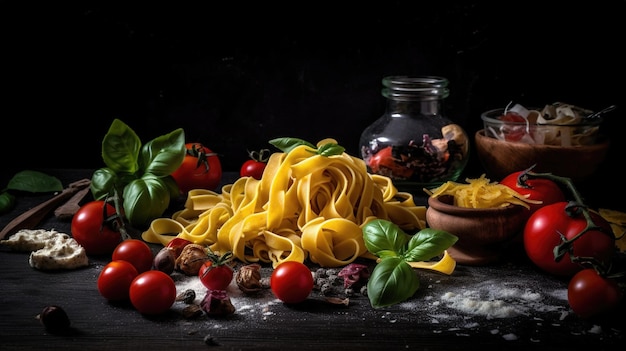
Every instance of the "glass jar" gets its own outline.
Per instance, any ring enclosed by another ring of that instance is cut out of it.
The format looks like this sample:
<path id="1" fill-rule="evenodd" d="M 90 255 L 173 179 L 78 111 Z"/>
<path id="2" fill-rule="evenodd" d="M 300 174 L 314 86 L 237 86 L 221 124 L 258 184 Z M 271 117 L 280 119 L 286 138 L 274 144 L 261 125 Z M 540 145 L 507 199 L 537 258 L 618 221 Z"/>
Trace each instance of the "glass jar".
<path id="1" fill-rule="evenodd" d="M 449 181 L 456 181 L 466 166 L 469 155 L 469 140 L 464 130 L 445 116 L 443 111 L 444 99 L 449 96 L 448 80 L 442 77 L 430 76 L 419 77 L 397 76 L 389 76 L 382 79 L 383 86 L 382 94 L 387 100 L 386 110 L 383 115 L 364 130 L 360 138 L 360 147 L 361 157 L 365 162 L 370 173 L 387 176 L 391 179 L 398 190 L 423 195 L 423 188 L 432 188 Z"/>

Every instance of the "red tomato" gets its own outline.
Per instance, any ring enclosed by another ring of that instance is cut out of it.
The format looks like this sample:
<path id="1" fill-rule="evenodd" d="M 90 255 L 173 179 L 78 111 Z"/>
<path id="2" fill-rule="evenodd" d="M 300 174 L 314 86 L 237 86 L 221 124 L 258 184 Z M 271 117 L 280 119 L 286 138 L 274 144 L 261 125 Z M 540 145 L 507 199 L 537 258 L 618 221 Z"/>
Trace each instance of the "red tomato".
<path id="1" fill-rule="evenodd" d="M 170 240 L 166 246 L 166 247 L 171 249 L 175 252 L 174 253 L 175 258 L 178 258 L 182 252 L 185 246 L 193 242 L 190 241 L 182 238 L 177 237 Z"/>
<path id="2" fill-rule="evenodd" d="M 176 286 L 171 276 L 161 271 L 155 270 L 149 270 L 138 275 L 131 283 L 129 291 L 129 295 L 132 305 L 142 314 L 154 315 L 164 313 L 172 306 L 175 301 L 176 295 Z"/>
<path id="3" fill-rule="evenodd" d="M 570 254 L 566 253 L 559 262 L 555 261 L 554 252 L 555 247 L 562 243 L 561 234 L 567 241 L 579 234 L 586 226 L 586 221 L 582 214 L 571 218 L 566 211 L 567 202 L 558 202 L 542 207 L 530 216 L 525 226 L 523 235 L 524 247 L 527 255 L 538 267 L 551 274 L 563 276 L 572 276 L 584 267 L 579 264 L 571 261 Z M 573 256 L 594 258 L 606 264 L 613 256 L 615 252 L 615 240 L 609 223 L 595 212 L 591 212 L 591 217 L 596 224 L 607 231 L 607 233 L 596 230 L 588 231 L 573 242 Z"/>
<path id="4" fill-rule="evenodd" d="M 527 216 L 529 216 L 541 207 L 558 202 L 566 201 L 566 198 L 563 192 L 557 183 L 549 179 L 541 178 L 537 178 L 529 179 L 525 182 L 528 187 L 524 187 L 518 183 L 518 177 L 524 173 L 523 171 L 519 171 L 510 174 L 500 181 L 500 184 L 505 185 L 523 195 L 529 195 L 528 199 L 542 201 L 542 204 L 529 204 L 530 208 Z"/>
<path id="5" fill-rule="evenodd" d="M 286 261 L 279 264 L 272 273 L 270 279 L 270 286 L 272 291 L 277 298 L 286 303 L 298 303 L 306 300 L 313 288 L 314 284 L 312 273 L 306 265 L 297 261 Z"/>
<path id="6" fill-rule="evenodd" d="M 97 282 L 98 289 L 101 295 L 108 300 L 114 301 L 129 300 L 129 291 L 131 283 L 138 275 L 136 268 L 129 262 L 121 260 L 115 260 L 110 262 L 103 268 L 98 277 Z"/>
<path id="7" fill-rule="evenodd" d="M 116 215 L 115 208 L 110 204 L 100 200 L 85 203 L 74 215 L 71 224 L 71 230 L 72 236 L 80 245 L 84 247 L 87 253 L 91 255 L 100 255 L 111 254 L 115 248 L 121 241 L 121 235 L 111 220 L 111 217 Z"/>
<path id="8" fill-rule="evenodd" d="M 268 160 L 270 151 L 268 149 L 264 149 L 259 152 L 253 151 L 249 153 L 250 159 L 244 162 L 240 170 L 240 177 L 250 176 L 258 180 L 261 179 Z"/>
<path id="9" fill-rule="evenodd" d="M 594 268 L 587 268 L 580 271 L 573 276 L 569 283 L 567 292 L 568 294 L 568 301 L 571 308 L 576 314 L 583 318 L 588 318 L 594 316 L 603 314 L 618 306 L 623 297 L 623 292 L 615 281 L 600 275 Z"/>
<path id="10" fill-rule="evenodd" d="M 499 117 L 498 119 L 506 122 L 523 123 L 518 125 L 507 125 L 503 126 L 501 130 L 503 133 L 506 141 L 518 141 L 522 139 L 527 132 L 526 126 L 527 120 L 517 113 L 508 111 L 505 115 Z"/>
<path id="11" fill-rule="evenodd" d="M 187 152 L 181 165 L 178 169 L 171 174 L 180 189 L 181 193 L 185 194 L 191 190 L 196 189 L 203 189 L 214 190 L 219 186 L 222 176 L 222 169 L 220 160 L 217 154 L 213 152 L 208 148 L 199 143 L 186 143 Z"/>
<path id="12" fill-rule="evenodd" d="M 118 244 L 112 254 L 112 260 L 124 260 L 133 264 L 139 273 L 141 273 L 151 269 L 153 261 L 153 254 L 151 248 L 144 241 L 136 239 L 127 239 Z"/>
<path id="13" fill-rule="evenodd" d="M 216 264 L 210 260 L 204 263 L 200 268 L 198 275 L 202 283 L 207 289 L 212 290 L 226 290 L 233 278 L 233 269 L 229 266 L 225 264 Z"/>

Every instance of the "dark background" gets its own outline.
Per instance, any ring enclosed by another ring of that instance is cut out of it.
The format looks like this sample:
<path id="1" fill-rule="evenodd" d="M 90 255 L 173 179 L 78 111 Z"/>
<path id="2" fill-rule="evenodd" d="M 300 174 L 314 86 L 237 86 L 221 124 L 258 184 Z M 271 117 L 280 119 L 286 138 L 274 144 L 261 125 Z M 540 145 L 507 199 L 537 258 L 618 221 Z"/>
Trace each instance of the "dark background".
<path id="1" fill-rule="evenodd" d="M 382 77 L 389 75 L 440 75 L 449 79 L 451 94 L 445 106 L 447 116 L 463 126 L 471 137 L 481 127 L 480 112 L 515 102 L 532 107 L 560 101 L 595 110 L 614 104 L 619 108 L 608 115 L 604 130 L 613 140 L 609 159 L 600 171 L 607 175 L 618 170 L 623 159 L 624 63 L 625 1 L 534 2 L 428 1 L 390 1 L 356 2 L 352 5 L 305 1 L 275 7 L 265 4 L 201 2 L 202 6 L 177 3 L 115 4 L 36 4 L 0 2 L 0 44 L 2 48 L 2 135 L 0 149 L 4 171 L 39 167 L 98 168 L 103 166 L 99 146 L 114 117 L 122 120 L 137 132 L 143 143 L 182 126 L 188 141 L 199 141 L 221 154 L 225 170 L 238 170 L 250 150 L 270 147 L 267 140 L 283 136 L 299 137 L 313 142 L 332 136 L 352 154 L 357 156 L 359 133 L 383 113 L 385 102 L 380 93 Z M 467 175 L 479 175 L 482 170 L 475 159 L 468 164 Z"/>

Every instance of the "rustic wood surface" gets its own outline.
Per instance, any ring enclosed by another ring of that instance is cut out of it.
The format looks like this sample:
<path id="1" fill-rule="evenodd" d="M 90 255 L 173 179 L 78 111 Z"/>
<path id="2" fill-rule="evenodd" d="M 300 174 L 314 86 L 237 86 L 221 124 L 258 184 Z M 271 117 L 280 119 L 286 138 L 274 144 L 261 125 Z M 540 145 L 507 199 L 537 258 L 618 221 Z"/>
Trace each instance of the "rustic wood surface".
<path id="1" fill-rule="evenodd" d="M 195 349 L 202 350 L 275 350 L 370 349 L 461 350 L 493 347 L 515 349 L 558 349 L 592 347 L 596 350 L 622 349 L 625 342 L 626 320 L 623 306 L 612 318 L 582 320 L 571 313 L 563 296 L 568 281 L 547 276 L 537 271 L 522 256 L 513 254 L 504 262 L 482 267 L 459 265 L 451 276 L 418 270 L 421 286 L 413 298 L 405 303 L 382 309 L 373 309 L 365 296 L 357 294 L 351 297 L 348 306 L 328 304 L 318 290 L 314 291 L 308 300 L 298 306 L 289 306 L 272 299 L 268 291 L 256 297 L 233 296 L 233 303 L 237 310 L 233 315 L 220 318 L 204 316 L 191 320 L 183 319 L 178 303 L 166 314 L 156 317 L 143 316 L 127 304 L 111 304 L 104 300 L 97 291 L 96 282 L 99 272 L 108 261 L 108 257 L 90 257 L 90 265 L 83 269 L 53 272 L 35 270 L 28 265 L 28 254 L 11 251 L 3 245 L 0 249 L 0 302 L 0 349 L 127 350 Z M 529 300 L 527 305 L 517 295 L 510 298 L 514 307 L 523 312 L 515 317 L 501 318 L 467 314 L 445 305 L 440 298 L 448 292 L 478 291 L 495 292 L 504 287 L 540 295 L 540 300 Z M 71 320 L 71 332 L 61 335 L 47 332 L 35 317 L 48 305 L 59 305 L 65 309 Z M 22 213 L 53 196 L 49 195 L 20 195 L 15 210 L 0 216 L 0 228 Z M 51 173 L 60 178 L 64 185 L 91 175 L 88 170 L 58 170 Z M 37 227 L 70 233 L 70 222 L 57 220 L 51 213 Z M 225 175 L 226 182 L 234 177 L 234 173 Z M 154 253 L 160 248 L 153 245 Z"/>

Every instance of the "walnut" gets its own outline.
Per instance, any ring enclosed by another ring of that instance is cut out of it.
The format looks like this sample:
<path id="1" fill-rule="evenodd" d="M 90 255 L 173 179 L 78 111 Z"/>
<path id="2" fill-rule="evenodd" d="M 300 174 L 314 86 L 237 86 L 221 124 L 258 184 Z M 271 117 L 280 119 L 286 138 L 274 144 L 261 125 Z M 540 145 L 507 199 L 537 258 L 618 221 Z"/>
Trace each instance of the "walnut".
<path id="1" fill-rule="evenodd" d="M 261 277 L 260 271 L 261 267 L 258 263 L 255 263 L 247 265 L 243 266 L 238 270 L 236 277 L 236 282 L 240 290 L 246 293 L 253 293 L 262 290 Z"/>
<path id="2" fill-rule="evenodd" d="M 175 268 L 180 271 L 190 276 L 197 275 L 201 267 L 209 258 L 207 248 L 201 245 L 197 244 L 189 244 L 185 246 L 180 255 L 176 260 L 176 264 Z"/>

